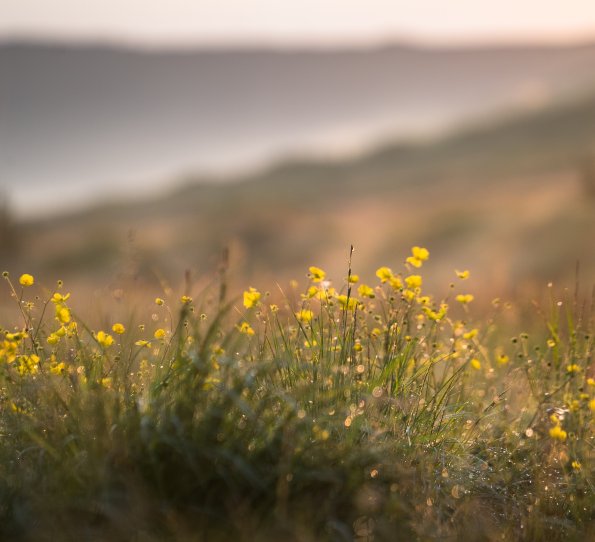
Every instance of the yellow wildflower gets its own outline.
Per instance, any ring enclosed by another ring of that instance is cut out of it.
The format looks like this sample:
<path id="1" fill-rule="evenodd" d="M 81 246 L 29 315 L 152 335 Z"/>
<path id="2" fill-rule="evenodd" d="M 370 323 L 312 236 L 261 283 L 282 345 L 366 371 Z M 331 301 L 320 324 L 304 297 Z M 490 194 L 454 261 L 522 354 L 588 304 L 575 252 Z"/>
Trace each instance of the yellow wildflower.
<path id="1" fill-rule="evenodd" d="M 590 386 L 595 386 L 595 379 L 593 378 L 588 378 L 587 380 L 587 384 Z"/>
<path id="2" fill-rule="evenodd" d="M 243 303 L 246 308 L 251 308 L 255 307 L 258 303 L 261 297 L 261 293 L 251 286 L 248 291 L 244 291 L 243 296 Z"/>
<path id="3" fill-rule="evenodd" d="M 572 469 L 576 471 L 580 471 L 582 467 L 581 463 L 577 460 L 573 460 L 571 464 Z"/>
<path id="4" fill-rule="evenodd" d="M 508 363 L 509 361 L 509 357 L 505 354 L 499 354 L 497 358 L 498 363 L 503 365 Z"/>
<path id="5" fill-rule="evenodd" d="M 149 348 L 150 346 L 150 342 L 146 340 L 137 340 L 135 343 L 135 345 L 141 347 L 145 347 Z"/>
<path id="6" fill-rule="evenodd" d="M 66 306 L 60 305 L 56 305 L 56 316 L 57 320 L 63 324 L 68 324 L 71 320 L 71 315 L 70 311 Z"/>
<path id="7" fill-rule="evenodd" d="M 460 303 L 463 304 L 471 303 L 469 302 L 473 301 L 474 297 L 472 294 L 460 294 L 456 296 L 456 300 Z"/>
<path id="8" fill-rule="evenodd" d="M 57 375 L 61 375 L 65 374 L 67 367 L 65 363 L 61 362 L 53 361 L 50 365 L 49 369 L 51 374 Z"/>
<path id="9" fill-rule="evenodd" d="M 105 348 L 106 348 L 112 345 L 114 340 L 112 336 L 108 334 L 103 331 L 99 331 L 96 335 L 96 339 L 99 344 Z"/>
<path id="10" fill-rule="evenodd" d="M 351 284 L 355 284 L 355 283 L 359 282 L 359 275 L 355 274 L 352 274 L 347 277 L 347 282 Z"/>
<path id="11" fill-rule="evenodd" d="M 473 329 L 465 333 L 463 333 L 463 338 L 466 340 L 470 340 L 474 338 L 478 333 L 478 329 L 476 328 Z"/>
<path id="12" fill-rule="evenodd" d="M 429 256 L 429 251 L 425 248 L 414 246 L 412 249 L 412 255 L 407 258 L 406 262 L 412 265 L 417 268 L 421 267 L 423 262 L 427 260 Z"/>
<path id="13" fill-rule="evenodd" d="M 358 288 L 358 292 L 361 297 L 374 298 L 375 296 L 374 289 L 369 286 L 365 284 L 361 284 Z"/>
<path id="14" fill-rule="evenodd" d="M 33 375 L 38 373 L 39 369 L 39 363 L 40 359 L 38 355 L 33 354 L 31 355 L 24 355 L 19 357 L 19 363 L 16 368 L 18 373 L 22 376 L 28 374 Z"/>
<path id="15" fill-rule="evenodd" d="M 303 298 L 308 299 L 315 297 L 319 294 L 319 290 L 317 286 L 311 285 L 308 289 L 305 295 L 303 295 Z"/>
<path id="16" fill-rule="evenodd" d="M 159 340 L 163 339 L 166 335 L 166 331 L 164 329 L 160 328 L 158 328 L 154 333 L 154 338 L 158 340 Z"/>
<path id="17" fill-rule="evenodd" d="M 325 279 L 326 275 L 325 271 L 319 268 L 314 266 L 310 266 L 309 269 L 309 276 L 312 281 L 316 283 L 321 282 Z"/>
<path id="18" fill-rule="evenodd" d="M 388 281 L 392 288 L 396 290 L 399 290 L 403 288 L 403 284 L 400 278 L 401 277 L 395 276 L 391 276 Z"/>
<path id="19" fill-rule="evenodd" d="M 443 319 L 446 315 L 448 308 L 447 304 L 443 303 L 438 311 L 435 311 L 426 306 L 423 307 L 424 313 L 432 320 L 437 322 Z"/>
<path id="20" fill-rule="evenodd" d="M 568 364 L 566 368 L 567 372 L 571 374 L 577 373 L 581 371 L 581 367 L 579 365 L 575 364 Z"/>
<path id="21" fill-rule="evenodd" d="M 296 318 L 301 322 L 303 323 L 307 323 L 311 321 L 314 317 L 314 313 L 310 310 L 306 309 L 303 309 L 295 313 Z"/>
<path id="22" fill-rule="evenodd" d="M 471 365 L 474 369 L 479 370 L 481 367 L 481 363 L 477 358 L 473 358 L 470 362 Z"/>
<path id="23" fill-rule="evenodd" d="M 357 306 L 357 300 L 353 298 L 346 295 L 338 295 L 336 299 L 340 302 L 339 303 L 343 309 L 353 311 Z"/>
<path id="24" fill-rule="evenodd" d="M 422 284 L 422 277 L 419 275 L 411 275 L 405 278 L 405 282 L 408 288 L 412 289 L 421 288 Z"/>
<path id="25" fill-rule="evenodd" d="M 55 292 L 57 293 L 54 293 L 51 299 L 52 302 L 56 304 L 60 304 L 66 302 L 70 297 L 70 293 L 64 294 L 65 295 L 58 293 L 60 292 Z"/>
<path id="26" fill-rule="evenodd" d="M 46 339 L 48 344 L 52 345 L 52 346 L 57 344 L 59 342 L 60 338 L 57 334 L 53 333 L 51 333 Z"/>
<path id="27" fill-rule="evenodd" d="M 456 270 L 455 271 L 455 272 L 458 278 L 462 280 L 463 280 L 467 279 L 470 275 L 470 274 L 469 270 L 460 271 Z"/>
<path id="28" fill-rule="evenodd" d="M 567 432 L 562 429 L 560 425 L 555 425 L 554 427 L 550 428 L 549 433 L 550 437 L 556 440 L 563 442 L 567 439 Z"/>
<path id="29" fill-rule="evenodd" d="M 158 297 L 156 299 L 155 297 L 154 303 L 159 306 L 162 306 L 164 304 L 164 300 L 162 298 Z"/>
<path id="30" fill-rule="evenodd" d="M 34 278 L 32 275 L 28 274 L 22 274 L 19 279 L 19 282 L 22 286 L 27 287 L 32 286 L 34 283 Z"/>
<path id="31" fill-rule="evenodd" d="M 251 326 L 246 322 L 243 322 L 238 326 L 237 327 L 240 332 L 241 333 L 249 335 L 253 335 L 256 333 L 255 332 Z"/>
<path id="32" fill-rule="evenodd" d="M 595 399 L 593 399 L 589 401 L 589 409 L 593 412 L 595 412 Z"/>
<path id="33" fill-rule="evenodd" d="M 182 295 L 184 296 L 181 296 L 180 300 L 182 304 L 191 304 L 193 300 L 192 301 L 192 297 L 186 295 Z"/>
<path id="34" fill-rule="evenodd" d="M 387 267 L 380 267 L 376 272 L 376 276 L 380 279 L 382 283 L 384 283 L 388 281 L 393 277 L 393 273 L 391 269 Z"/>
<path id="35" fill-rule="evenodd" d="M 123 324 L 119 323 L 115 323 L 112 327 L 113 332 L 120 335 L 125 333 L 125 327 Z"/>
<path id="36" fill-rule="evenodd" d="M 403 291 L 403 298 L 409 302 L 413 301 L 415 299 L 416 295 L 417 294 L 413 291 L 408 289 Z"/>

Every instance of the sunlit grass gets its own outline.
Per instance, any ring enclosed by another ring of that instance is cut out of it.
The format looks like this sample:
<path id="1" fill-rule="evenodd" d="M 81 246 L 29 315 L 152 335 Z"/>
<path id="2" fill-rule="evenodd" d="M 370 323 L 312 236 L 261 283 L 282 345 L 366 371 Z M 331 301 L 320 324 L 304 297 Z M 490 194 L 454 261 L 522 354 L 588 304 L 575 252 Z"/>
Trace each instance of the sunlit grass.
<path id="1" fill-rule="evenodd" d="M 306 282 L 268 293 L 248 286 L 242 296 L 227 300 L 225 284 L 219 290 L 152 296 L 142 317 L 114 318 L 102 313 L 97 330 L 77 316 L 76 304 L 61 283 L 49 290 L 30 274 L 5 279 L 20 313 L 20 322 L 4 323 L 0 345 L 1 412 L 0 479 L 0 533 L 6 538 L 36 540 L 394 540 L 398 539 L 525 540 L 585 540 L 595 535 L 593 465 L 595 394 L 592 309 L 575 300 L 551 299 L 551 307 L 535 313 L 535 322 L 543 318 L 542 332 L 504 337 L 498 325 L 498 302 L 493 315 L 474 321 L 472 283 L 468 271 L 454 271 L 448 295 L 439 299 L 424 290 L 422 268 L 431 256 L 425 248 L 414 247 L 398 272 L 382 266 L 368 284 L 352 271 L 351 257 L 344 278 L 328 277 L 322 268 L 310 266 Z"/>

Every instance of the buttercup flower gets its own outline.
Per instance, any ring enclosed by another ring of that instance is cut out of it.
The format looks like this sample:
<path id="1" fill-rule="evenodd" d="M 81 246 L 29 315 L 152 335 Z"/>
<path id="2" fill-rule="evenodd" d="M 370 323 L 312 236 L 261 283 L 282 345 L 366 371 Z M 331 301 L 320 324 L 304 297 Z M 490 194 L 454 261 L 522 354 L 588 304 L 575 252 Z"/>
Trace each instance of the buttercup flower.
<path id="1" fill-rule="evenodd" d="M 417 268 L 421 267 L 424 261 L 426 261 L 429 257 L 429 251 L 425 248 L 414 246 L 412 249 L 412 255 L 407 258 L 406 262 L 412 265 Z"/>
<path id="2" fill-rule="evenodd" d="M 246 308 L 251 308 L 255 307 L 258 303 L 261 297 L 261 293 L 251 286 L 248 291 L 244 291 L 243 296 L 243 303 Z"/>
<path id="3" fill-rule="evenodd" d="M 32 286 L 34 283 L 34 278 L 32 275 L 28 274 L 22 274 L 19 279 L 19 282 L 22 286 L 27 287 Z"/>
<path id="4" fill-rule="evenodd" d="M 309 269 L 309 276 L 313 283 L 314 282 L 321 282 L 325 279 L 326 275 L 325 271 L 319 268 L 314 266 L 310 266 Z"/>

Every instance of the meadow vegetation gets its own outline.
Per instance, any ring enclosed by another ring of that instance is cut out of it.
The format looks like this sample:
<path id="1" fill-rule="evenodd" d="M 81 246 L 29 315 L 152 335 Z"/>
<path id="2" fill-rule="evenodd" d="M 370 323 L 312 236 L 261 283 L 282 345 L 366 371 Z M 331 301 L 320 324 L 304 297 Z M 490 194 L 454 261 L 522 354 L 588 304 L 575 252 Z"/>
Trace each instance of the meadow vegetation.
<path id="1" fill-rule="evenodd" d="M 473 318 L 474 297 L 467 270 L 454 270 L 447 296 L 438 299 L 424 289 L 423 269 L 430 264 L 428 250 L 415 246 L 399 270 L 379 267 L 373 281 L 365 282 L 353 271 L 350 258 L 343 277 L 329 277 L 320 267 L 310 266 L 306 281 L 268 292 L 247 286 L 242 296 L 229 299 L 224 278 L 201 291 L 155 292 L 144 306 L 98 315 L 94 322 L 76 315 L 83 302 L 69 295 L 67 285 L 44 286 L 34 275 L 3 276 L 18 310 L 18 320 L 0 322 L 0 538 L 15 540 L 298 540 L 595 540 L 594 443 L 595 390 L 593 301 L 549 290 L 549 306 L 535 308 L 530 321 L 511 337 L 498 322 L 505 303 L 493 299 L 491 314 Z"/>

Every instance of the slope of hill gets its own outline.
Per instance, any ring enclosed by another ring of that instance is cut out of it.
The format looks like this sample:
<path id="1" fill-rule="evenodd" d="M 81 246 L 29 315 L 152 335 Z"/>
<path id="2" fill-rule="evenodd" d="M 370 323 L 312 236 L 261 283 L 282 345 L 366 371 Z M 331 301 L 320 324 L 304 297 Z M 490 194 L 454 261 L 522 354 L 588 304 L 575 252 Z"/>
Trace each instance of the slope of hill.
<path id="1" fill-rule="evenodd" d="M 352 150 L 384 138 L 437 130 L 490 111 L 540 106 L 595 85 L 595 46 L 441 50 L 396 46 L 366 50 L 308 51 L 227 50 L 171 52 L 138 51 L 94 46 L 81 47 L 35 44 L 5 44 L 0 46 L 0 157 L 2 185 L 9 190 L 17 211 L 40 209 L 49 204 L 56 208 L 111 192 L 132 194 L 158 186 L 164 179 L 184 171 L 217 169 L 227 171 L 286 153 L 317 150 L 324 155 L 338 151 Z"/>
<path id="2" fill-rule="evenodd" d="M 396 144 L 351 161 L 283 163 L 255 175 L 217 184 L 188 179 L 185 187 L 161 198 L 126 202 L 121 200 L 50 220 L 29 221 L 12 228 L 13 247 L 4 253 L 2 265 L 16 272 L 26 269 L 62 278 L 87 275 L 114 284 L 129 278 L 158 283 L 157 277 L 181 278 L 183 268 L 191 268 L 201 273 L 213 269 L 223 246 L 231 246 L 236 269 L 241 270 L 243 283 L 299 276 L 309 264 L 325 265 L 336 279 L 343 275 L 346 247 L 354 243 L 358 267 L 369 271 L 381 264 L 392 263 L 393 254 L 402 254 L 410 244 L 423 244 L 430 248 L 434 260 L 425 273 L 438 284 L 450 281 L 454 266 L 468 266 L 484 280 L 474 288 L 504 292 L 532 281 L 571 280 L 578 259 L 588 282 L 595 273 L 595 96 L 491 126 L 479 126 L 421 145 Z"/>

